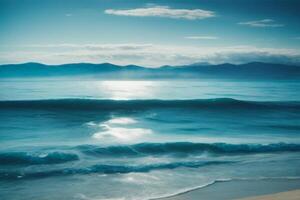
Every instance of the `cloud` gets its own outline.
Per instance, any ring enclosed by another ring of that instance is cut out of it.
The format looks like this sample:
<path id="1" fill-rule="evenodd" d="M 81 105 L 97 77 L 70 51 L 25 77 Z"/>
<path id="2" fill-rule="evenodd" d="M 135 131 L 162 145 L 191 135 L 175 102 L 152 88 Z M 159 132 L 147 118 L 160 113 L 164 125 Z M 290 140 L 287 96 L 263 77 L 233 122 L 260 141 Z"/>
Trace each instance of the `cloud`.
<path id="1" fill-rule="evenodd" d="M 215 40 L 220 38 L 213 36 L 187 36 L 183 38 L 186 38 L 184 39 L 198 40 Z"/>
<path id="2" fill-rule="evenodd" d="M 1 51 L 0 56 L 1 63 L 16 63 L 33 61 L 51 64 L 56 64 L 80 62 L 84 62 L 99 63 L 108 62 L 121 65 L 133 64 L 148 67 L 156 67 L 164 65 L 183 65 L 201 62 L 208 62 L 214 64 L 225 63 L 227 62 L 237 64 L 256 61 L 289 64 L 300 64 L 300 50 L 294 49 L 259 48 L 252 46 L 239 46 L 217 47 L 174 46 L 170 45 L 146 44 L 136 44 L 58 44 L 36 45 L 29 45 L 20 47 L 14 50 L 14 53 Z"/>
<path id="3" fill-rule="evenodd" d="M 145 17 L 162 17 L 178 19 L 183 19 L 194 20 L 215 17 L 215 13 L 212 11 L 205 10 L 199 9 L 173 9 L 167 6 L 152 6 L 154 7 L 139 8 L 123 10 L 113 9 L 108 9 L 104 11 L 106 14 L 122 16 L 126 16 Z"/>
<path id="4" fill-rule="evenodd" d="M 51 48 L 70 49 L 79 49 L 98 50 L 106 50 L 104 51 L 113 50 L 127 50 L 125 51 L 144 49 L 153 45 L 151 44 L 134 44 L 130 43 L 118 44 L 74 44 L 66 43 L 62 43 L 60 44 L 38 44 L 26 45 L 26 47 L 31 48 L 43 48 L 43 49 L 47 48 Z"/>
<path id="5" fill-rule="evenodd" d="M 269 27 L 283 27 L 284 25 L 285 24 L 281 24 L 275 23 L 275 21 L 271 19 L 263 19 L 261 20 L 253 21 L 243 22 L 237 23 L 240 25 L 247 25 L 253 27 L 262 27 L 260 28 Z"/>

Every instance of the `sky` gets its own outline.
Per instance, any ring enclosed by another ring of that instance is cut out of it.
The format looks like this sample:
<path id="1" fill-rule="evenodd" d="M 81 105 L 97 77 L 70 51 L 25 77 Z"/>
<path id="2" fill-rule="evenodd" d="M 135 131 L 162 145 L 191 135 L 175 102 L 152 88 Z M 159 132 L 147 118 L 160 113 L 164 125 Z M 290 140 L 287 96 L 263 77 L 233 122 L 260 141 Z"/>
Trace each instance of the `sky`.
<path id="1" fill-rule="evenodd" d="M 32 62 L 39 62 L 47 64 L 56 64 L 86 62 L 95 63 L 103 63 L 107 62 L 122 65 L 134 64 L 149 67 L 156 67 L 164 65 L 183 65 L 206 62 L 214 64 L 223 63 L 243 63 L 257 61 L 300 65 L 300 1 L 296 0 L 160 0 L 145 1 L 141 0 L 4 0 L 0 0 L 0 64 Z"/>

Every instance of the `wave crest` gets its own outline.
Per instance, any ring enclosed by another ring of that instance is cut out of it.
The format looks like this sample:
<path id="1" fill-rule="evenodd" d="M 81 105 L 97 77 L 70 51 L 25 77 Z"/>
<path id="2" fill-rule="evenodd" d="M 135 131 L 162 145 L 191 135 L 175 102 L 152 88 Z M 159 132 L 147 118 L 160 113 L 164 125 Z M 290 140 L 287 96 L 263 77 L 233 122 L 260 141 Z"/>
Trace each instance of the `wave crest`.
<path id="1" fill-rule="evenodd" d="M 174 154 L 178 155 L 183 154 L 191 154 L 202 153 L 206 152 L 218 154 L 246 154 L 265 153 L 288 152 L 296 152 L 300 151 L 300 144 L 277 143 L 264 145 L 262 144 L 238 144 L 216 143 L 208 144 L 210 143 L 201 143 L 179 142 L 173 143 L 144 143 L 132 145 L 100 147 L 91 145 L 84 145 L 75 147 L 85 154 L 97 156 L 136 156 L 168 154 Z"/>
<path id="2" fill-rule="evenodd" d="M 67 168 L 49 171 L 33 172 L 11 172 L 13 171 L 5 172 L 0 172 L 0 179 L 14 179 L 27 178 L 31 179 L 38 178 L 43 178 L 55 176 L 62 176 L 73 175 L 80 174 L 78 175 L 95 173 L 108 174 L 128 173 L 135 172 L 148 172 L 153 170 L 172 169 L 181 167 L 196 168 L 204 166 L 212 165 L 229 164 L 235 162 L 229 161 L 196 161 L 194 162 L 183 162 L 163 163 L 144 165 L 109 165 L 101 164 L 83 168 Z"/>
<path id="3" fill-rule="evenodd" d="M 0 165 L 29 165 L 50 164 L 56 164 L 79 160 L 78 159 L 80 158 L 75 154 L 58 152 L 44 153 L 38 153 L 33 154 L 25 152 L 3 152 L 5 153 L 0 153 Z"/>

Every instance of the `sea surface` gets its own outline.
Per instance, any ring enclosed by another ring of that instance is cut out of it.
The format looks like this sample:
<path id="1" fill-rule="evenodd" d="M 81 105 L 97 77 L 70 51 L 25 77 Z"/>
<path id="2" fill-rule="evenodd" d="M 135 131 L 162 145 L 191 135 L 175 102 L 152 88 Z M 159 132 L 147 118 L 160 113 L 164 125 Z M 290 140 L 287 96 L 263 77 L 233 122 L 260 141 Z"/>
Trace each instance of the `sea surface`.
<path id="1" fill-rule="evenodd" d="M 225 80 L 206 79 L 202 80 L 111 80 L 52 78 L 29 78 L 25 79 L 0 79 L 0 200 L 59 200 L 63 199 L 90 200 L 140 200 L 157 198 L 173 195 L 197 188 L 206 187 L 218 182 L 229 182 L 233 180 L 279 180 L 300 179 L 300 80 L 256 81 Z"/>

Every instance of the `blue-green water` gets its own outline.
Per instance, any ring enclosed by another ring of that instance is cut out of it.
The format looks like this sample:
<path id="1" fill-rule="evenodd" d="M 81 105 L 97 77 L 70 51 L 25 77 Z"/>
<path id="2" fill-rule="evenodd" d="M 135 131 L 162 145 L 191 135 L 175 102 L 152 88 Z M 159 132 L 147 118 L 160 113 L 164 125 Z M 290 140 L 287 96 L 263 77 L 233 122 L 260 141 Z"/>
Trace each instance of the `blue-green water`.
<path id="1" fill-rule="evenodd" d="M 238 179 L 300 179 L 300 98 L 299 91 L 300 81 L 254 82 L 227 80 L 209 80 L 117 81 L 54 79 L 2 79 L 0 83 L 0 141 L 0 199 L 140 199 L 147 199 L 174 194 L 197 187 L 206 186 L 218 181 L 228 181 Z"/>

